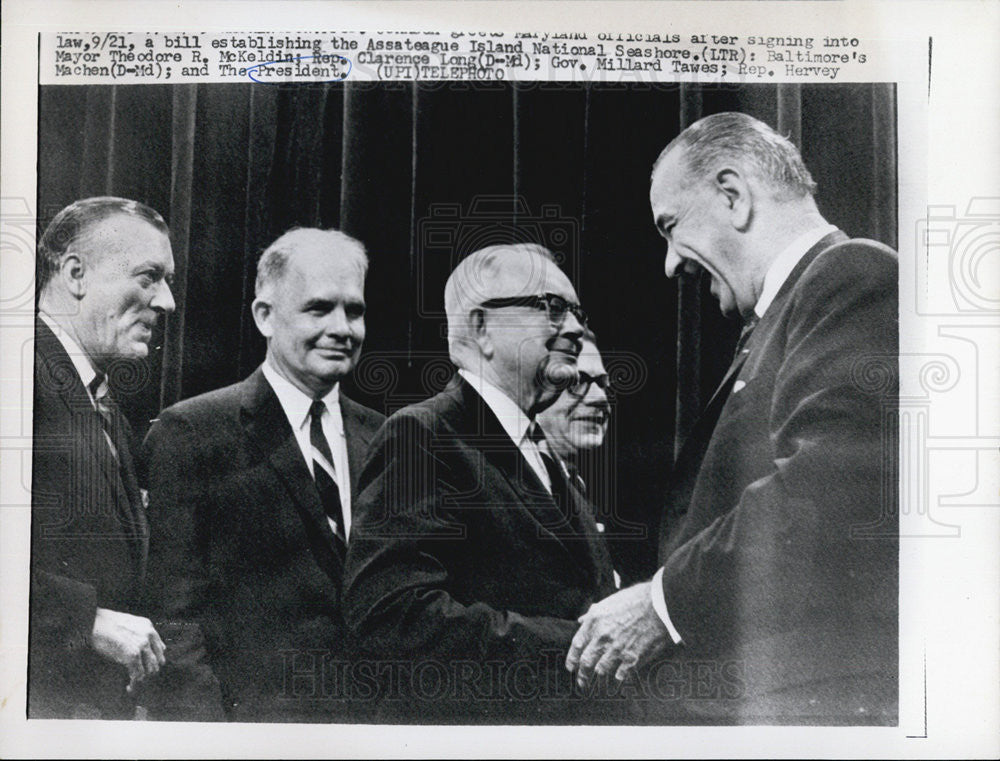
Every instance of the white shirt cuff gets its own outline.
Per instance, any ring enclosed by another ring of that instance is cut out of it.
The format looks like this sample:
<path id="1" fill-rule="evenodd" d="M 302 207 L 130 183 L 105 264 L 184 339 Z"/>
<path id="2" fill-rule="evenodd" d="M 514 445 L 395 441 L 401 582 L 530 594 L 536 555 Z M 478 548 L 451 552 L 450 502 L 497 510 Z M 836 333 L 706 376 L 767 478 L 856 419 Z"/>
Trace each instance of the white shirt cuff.
<path id="1" fill-rule="evenodd" d="M 669 616 L 664 595 L 662 579 L 665 568 L 661 567 L 656 573 L 652 579 L 650 589 L 652 605 L 658 616 L 665 626 L 674 644 L 681 644 L 682 640 L 680 635 L 674 626 Z"/>

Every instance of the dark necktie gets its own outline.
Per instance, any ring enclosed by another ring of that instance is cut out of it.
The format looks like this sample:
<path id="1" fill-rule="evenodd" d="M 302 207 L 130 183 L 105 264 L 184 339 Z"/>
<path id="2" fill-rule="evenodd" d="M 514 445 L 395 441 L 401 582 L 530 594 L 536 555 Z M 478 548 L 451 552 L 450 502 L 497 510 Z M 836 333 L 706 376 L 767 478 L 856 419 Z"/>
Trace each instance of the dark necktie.
<path id="1" fill-rule="evenodd" d="M 128 504 L 126 511 L 126 519 L 137 537 L 143 538 L 147 532 L 145 513 L 132 462 L 125 419 L 120 410 L 110 395 L 106 378 L 103 374 L 99 374 L 88 384 L 107 444 L 117 468 L 118 473 Z M 137 550 L 140 576 L 144 573 L 145 555 L 145 547 L 141 544 Z"/>
<path id="2" fill-rule="evenodd" d="M 336 534 L 338 538 L 346 543 L 346 529 L 338 485 L 332 474 L 336 473 L 333 456 L 323 431 L 321 421 L 327 405 L 321 400 L 314 400 L 310 408 L 310 441 L 313 451 L 313 475 L 325 513 L 337 525 Z"/>
<path id="3" fill-rule="evenodd" d="M 548 447 L 544 433 L 537 423 L 533 422 L 529 428 L 528 436 L 535 444 L 549 478 L 553 498 L 566 520 L 566 525 L 578 527 L 579 523 L 578 513 L 583 496 L 576 486 L 571 484 L 564 469 L 552 454 Z"/>
<path id="4" fill-rule="evenodd" d="M 103 374 L 97 374 L 92 380 L 88 386 L 92 396 L 108 445 L 115 460 L 120 466 L 119 449 L 119 440 L 117 426 L 117 408 L 107 394 L 109 390 Z"/>
<path id="5" fill-rule="evenodd" d="M 737 359 L 746 351 L 745 347 L 750 337 L 758 323 L 759 319 L 755 313 L 747 320 L 744 326 L 739 337 L 734 354 L 734 358 Z"/>
<path id="6" fill-rule="evenodd" d="M 569 478 L 569 482 L 587 499 L 587 490 L 586 483 L 575 464 L 570 462 L 564 462 Z"/>

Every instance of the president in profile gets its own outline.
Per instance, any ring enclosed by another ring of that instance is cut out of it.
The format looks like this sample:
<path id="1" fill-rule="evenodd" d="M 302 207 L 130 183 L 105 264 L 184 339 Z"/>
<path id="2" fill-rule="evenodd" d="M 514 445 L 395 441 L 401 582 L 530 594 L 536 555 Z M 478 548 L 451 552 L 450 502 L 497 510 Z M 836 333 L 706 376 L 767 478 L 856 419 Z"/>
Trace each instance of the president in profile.
<path id="1" fill-rule="evenodd" d="M 659 569 L 651 581 L 632 586 L 591 607 L 574 639 L 566 663 L 583 684 L 595 676 L 662 673 L 676 664 L 708 663 L 730 675 L 730 690 L 659 703 L 650 720 L 737 723 L 893 724 L 897 721 L 898 545 L 895 488 L 898 472 L 894 416 L 898 385 L 897 254 L 876 241 L 850 238 L 823 218 L 814 199 L 815 184 L 796 147 L 762 122 L 740 113 L 721 113 L 697 121 L 667 145 L 654 165 L 649 195 L 654 224 L 667 243 L 666 275 L 707 277 L 724 313 L 741 318 L 746 326 L 732 365 L 679 453 L 664 516 Z"/>

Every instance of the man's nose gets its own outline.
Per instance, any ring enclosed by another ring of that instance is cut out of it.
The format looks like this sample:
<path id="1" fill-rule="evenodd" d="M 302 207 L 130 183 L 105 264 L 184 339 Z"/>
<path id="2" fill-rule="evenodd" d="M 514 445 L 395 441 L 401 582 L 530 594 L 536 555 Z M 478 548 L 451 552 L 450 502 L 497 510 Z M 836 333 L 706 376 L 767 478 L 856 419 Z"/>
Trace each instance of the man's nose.
<path id="1" fill-rule="evenodd" d="M 665 259 L 664 267 L 665 273 L 668 278 L 674 278 L 680 274 L 684 264 L 684 260 L 671 245 L 668 249 Z"/>
<path id="2" fill-rule="evenodd" d="M 338 306 L 337 308 L 331 310 L 327 315 L 325 323 L 325 333 L 338 336 L 346 336 L 350 334 L 350 325 L 343 307 Z"/>
<path id="3" fill-rule="evenodd" d="M 559 331 L 561 335 L 579 340 L 582 336 L 584 331 L 584 326 L 573 311 L 568 310 L 564 318 Z"/>
<path id="4" fill-rule="evenodd" d="M 584 398 L 584 403 L 591 407 L 603 410 L 609 410 L 610 406 L 606 391 L 595 382 L 591 384 Z"/>
<path id="5" fill-rule="evenodd" d="M 169 284 L 163 279 L 158 285 L 157 289 L 151 304 L 152 308 L 160 312 L 167 313 L 172 313 L 175 309 L 176 305 Z"/>

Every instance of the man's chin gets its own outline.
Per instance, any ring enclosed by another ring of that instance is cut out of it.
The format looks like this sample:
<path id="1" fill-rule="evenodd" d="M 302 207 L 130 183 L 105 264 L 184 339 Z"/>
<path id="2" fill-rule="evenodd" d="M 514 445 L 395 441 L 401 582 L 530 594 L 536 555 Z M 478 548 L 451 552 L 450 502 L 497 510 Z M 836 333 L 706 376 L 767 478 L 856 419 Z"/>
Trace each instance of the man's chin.
<path id="1" fill-rule="evenodd" d="M 604 435 L 603 426 L 596 423 L 590 422 L 574 421 L 574 426 L 576 429 L 574 433 L 574 437 L 580 449 L 590 449 L 598 446 L 602 443 Z"/>
<path id="2" fill-rule="evenodd" d="M 345 358 L 343 359 L 328 359 L 323 361 L 320 367 L 317 368 L 316 377 L 320 379 L 325 383 L 332 385 L 338 382 L 352 370 L 354 363 L 352 358 Z"/>
<path id="3" fill-rule="evenodd" d="M 150 351 L 149 342 L 140 340 L 130 343 L 126 350 L 120 352 L 120 358 L 135 360 L 144 359 L 149 356 Z"/>

